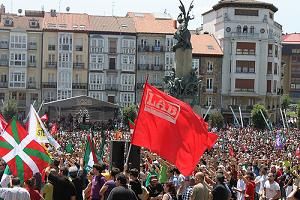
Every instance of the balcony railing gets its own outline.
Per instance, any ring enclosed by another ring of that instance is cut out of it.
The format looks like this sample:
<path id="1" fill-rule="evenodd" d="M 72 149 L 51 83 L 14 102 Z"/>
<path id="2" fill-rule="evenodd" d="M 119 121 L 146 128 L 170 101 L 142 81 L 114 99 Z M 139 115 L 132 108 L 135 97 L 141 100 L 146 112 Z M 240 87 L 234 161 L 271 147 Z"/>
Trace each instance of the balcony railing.
<path id="1" fill-rule="evenodd" d="M 115 48 L 111 47 L 110 49 L 109 47 L 109 53 L 112 54 L 116 54 L 117 52 L 117 48 Z"/>
<path id="2" fill-rule="evenodd" d="M 90 52 L 93 53 L 103 53 L 104 52 L 104 48 L 102 47 L 97 47 L 93 46 L 91 47 L 90 48 Z"/>
<path id="3" fill-rule="evenodd" d="M 0 66 L 8 66 L 9 62 L 8 64 L 8 60 L 3 60 L 5 59 L 2 60 L 1 58 L 0 62 Z"/>
<path id="4" fill-rule="evenodd" d="M 237 32 L 233 32 L 232 35 L 232 37 L 243 38 L 254 38 L 252 39 L 256 38 L 259 38 L 259 34 L 257 33 L 249 33 Z"/>
<path id="5" fill-rule="evenodd" d="M 144 46 L 140 45 L 138 47 L 138 51 L 143 52 L 149 52 L 150 51 L 150 47 L 146 45 L 145 46 L 143 45 Z"/>
<path id="6" fill-rule="evenodd" d="M 84 63 L 80 62 L 75 62 L 77 63 L 73 63 L 74 70 L 75 69 L 84 69 Z"/>
<path id="7" fill-rule="evenodd" d="M 57 88 L 57 82 L 43 82 L 42 85 L 43 88 Z"/>
<path id="8" fill-rule="evenodd" d="M 87 89 L 88 85 L 87 83 L 72 83 L 72 88 L 75 89 Z"/>
<path id="9" fill-rule="evenodd" d="M 46 62 L 46 68 L 57 68 L 57 62 Z"/>
<path id="10" fill-rule="evenodd" d="M 159 71 L 163 70 L 163 65 L 152 64 L 150 70 Z"/>
<path id="11" fill-rule="evenodd" d="M 248 88 L 235 88 L 235 90 L 233 91 L 238 92 L 254 92 L 254 89 Z"/>
<path id="12" fill-rule="evenodd" d="M 8 82 L 0 82 L 0 88 L 8 88 Z"/>
<path id="13" fill-rule="evenodd" d="M 119 89 L 119 84 L 106 84 L 105 87 L 106 90 L 113 91 L 118 91 Z"/>
<path id="14" fill-rule="evenodd" d="M 28 82 L 27 87 L 29 89 L 37 89 L 37 86 L 35 81 L 33 82 Z"/>
<path id="15" fill-rule="evenodd" d="M 0 41 L 0 49 L 8 49 L 9 47 L 8 41 L 7 43 L 1 43 Z"/>
<path id="16" fill-rule="evenodd" d="M 155 52 L 163 52 L 163 46 L 152 46 L 152 51 Z"/>
<path id="17" fill-rule="evenodd" d="M 138 64 L 138 69 L 141 70 L 148 70 L 150 65 L 148 64 Z"/>
<path id="18" fill-rule="evenodd" d="M 37 43 L 28 43 L 28 50 L 36 50 L 37 48 Z"/>
<path id="19" fill-rule="evenodd" d="M 38 65 L 34 62 L 28 62 L 28 67 L 36 67 Z"/>

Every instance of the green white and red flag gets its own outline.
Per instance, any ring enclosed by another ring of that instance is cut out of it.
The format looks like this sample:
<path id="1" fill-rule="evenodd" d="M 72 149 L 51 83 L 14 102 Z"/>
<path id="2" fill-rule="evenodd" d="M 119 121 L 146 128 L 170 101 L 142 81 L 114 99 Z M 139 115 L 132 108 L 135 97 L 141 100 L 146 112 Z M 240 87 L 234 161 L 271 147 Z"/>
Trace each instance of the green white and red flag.
<path id="1" fill-rule="evenodd" d="M 0 157 L 6 162 L 9 167 L 10 171 L 13 176 L 18 176 L 22 183 L 26 180 L 30 178 L 36 173 L 40 172 L 48 166 L 51 161 L 51 159 L 44 148 L 36 141 L 34 136 L 29 134 L 23 127 L 20 123 L 13 119 L 0 136 Z"/>
<path id="2" fill-rule="evenodd" d="M 95 163 L 98 163 L 98 160 L 94 144 L 89 135 L 88 134 L 85 148 L 84 161 L 85 165 L 85 169 L 87 169 L 87 170 L 92 168 Z"/>
<path id="3" fill-rule="evenodd" d="M 130 131 L 132 134 L 134 131 L 136 119 L 134 122 L 130 119 L 128 119 Z"/>
<path id="4" fill-rule="evenodd" d="M 7 124 L 7 123 L 3 116 L 2 115 L 1 113 L 0 115 L 0 133 L 2 133 L 2 131 L 6 128 Z"/>

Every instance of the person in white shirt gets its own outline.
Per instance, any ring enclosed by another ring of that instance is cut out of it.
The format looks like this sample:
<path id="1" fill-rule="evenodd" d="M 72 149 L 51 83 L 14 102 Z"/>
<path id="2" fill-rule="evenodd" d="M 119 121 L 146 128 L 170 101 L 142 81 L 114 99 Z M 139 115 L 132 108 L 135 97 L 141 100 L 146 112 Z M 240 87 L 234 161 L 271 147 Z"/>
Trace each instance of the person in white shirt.
<path id="1" fill-rule="evenodd" d="M 268 174 L 268 179 L 265 184 L 264 186 L 264 190 L 263 197 L 264 198 L 268 200 L 277 200 L 281 197 L 281 193 L 279 184 L 273 180 L 275 179 L 273 172 Z"/>
<path id="2" fill-rule="evenodd" d="M 243 175 L 240 171 L 238 174 L 238 176 L 237 187 L 232 189 L 237 192 L 237 200 L 244 200 L 245 188 L 246 187 L 245 183 L 243 179 Z"/>
<path id="3" fill-rule="evenodd" d="M 13 177 L 15 178 L 11 178 L 11 184 L 12 188 L 0 188 L 0 198 L 4 199 L 5 200 L 30 200 L 30 195 L 28 191 L 24 188 L 20 187 L 20 179 L 17 177 Z"/>
<path id="4" fill-rule="evenodd" d="M 267 180 L 267 168 L 263 167 L 260 170 L 260 174 L 262 174 L 258 177 L 261 177 L 257 180 L 256 178 L 255 183 L 255 184 L 259 186 L 259 190 L 258 191 L 259 197 L 262 196 L 262 195 L 264 191 L 264 187 L 265 183 Z"/>

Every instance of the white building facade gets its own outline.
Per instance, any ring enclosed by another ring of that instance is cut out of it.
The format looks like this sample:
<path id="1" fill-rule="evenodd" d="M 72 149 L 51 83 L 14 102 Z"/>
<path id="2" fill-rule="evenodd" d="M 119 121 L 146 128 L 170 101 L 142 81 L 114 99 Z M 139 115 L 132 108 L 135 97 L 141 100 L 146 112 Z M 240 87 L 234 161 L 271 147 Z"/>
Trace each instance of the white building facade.
<path id="1" fill-rule="evenodd" d="M 253 0 L 243 1 L 238 0 L 233 2 L 225 0 L 215 5 L 213 9 L 203 14 L 203 31 L 214 34 L 224 52 L 222 70 L 222 100 L 221 102 L 223 113 L 229 120 L 233 118 L 229 108 L 231 106 L 236 112 L 240 106 L 247 124 L 249 122 L 251 110 L 254 104 L 263 104 L 269 110 L 271 121 L 275 121 L 278 117 L 277 115 L 280 104 L 281 87 L 280 83 L 281 77 L 281 39 L 282 29 L 281 25 L 274 21 L 274 15 L 277 9 L 274 5 Z"/>

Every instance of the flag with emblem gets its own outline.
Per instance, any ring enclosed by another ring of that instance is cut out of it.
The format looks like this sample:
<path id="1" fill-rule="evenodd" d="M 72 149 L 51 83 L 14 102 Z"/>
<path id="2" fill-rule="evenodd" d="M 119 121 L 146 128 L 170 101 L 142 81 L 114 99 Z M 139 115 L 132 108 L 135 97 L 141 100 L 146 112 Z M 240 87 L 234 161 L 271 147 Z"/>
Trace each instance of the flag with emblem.
<path id="1" fill-rule="evenodd" d="M 29 117 L 28 132 L 30 136 L 31 134 L 34 138 L 35 136 L 35 140 L 42 144 L 49 143 L 56 148 L 56 149 L 60 147 L 60 146 L 57 142 L 50 134 L 45 127 L 40 118 L 36 112 L 33 106 L 31 104 Z"/>
<path id="2" fill-rule="evenodd" d="M 95 163 L 98 163 L 98 160 L 94 144 L 89 135 L 88 134 L 85 148 L 84 161 L 85 165 L 85 169 L 87 169 L 87 170 L 92 168 Z"/>
<path id="3" fill-rule="evenodd" d="M 21 124 L 14 119 L 12 119 L 11 123 L 6 127 L 5 131 L 1 134 L 0 139 L 0 157 L 6 162 L 9 167 L 10 171 L 13 176 L 18 176 L 22 183 L 26 180 L 32 177 L 34 173 L 42 172 L 42 170 L 48 166 L 51 161 L 50 157 L 45 150 L 35 139 L 32 135 L 28 134 Z"/>

